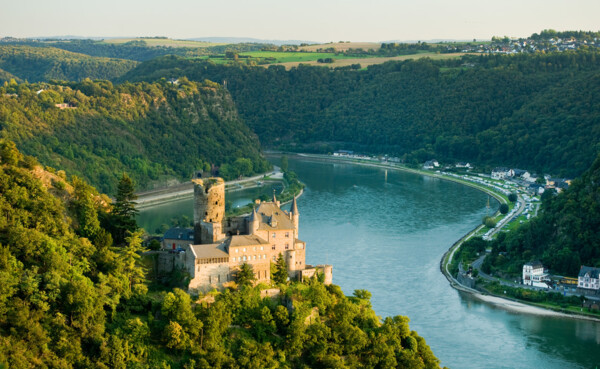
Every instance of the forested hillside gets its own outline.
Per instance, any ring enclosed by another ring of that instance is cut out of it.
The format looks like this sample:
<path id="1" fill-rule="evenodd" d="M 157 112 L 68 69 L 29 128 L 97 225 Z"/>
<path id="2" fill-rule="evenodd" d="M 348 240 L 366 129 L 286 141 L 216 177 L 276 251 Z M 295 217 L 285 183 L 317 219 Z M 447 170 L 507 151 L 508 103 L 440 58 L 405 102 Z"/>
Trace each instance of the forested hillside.
<path id="1" fill-rule="evenodd" d="M 492 252 L 484 262 L 484 271 L 500 271 L 515 275 L 520 274 L 524 263 L 540 259 L 553 273 L 571 276 L 577 276 L 581 265 L 600 267 L 600 156 L 598 156 L 589 170 L 571 184 L 567 190 L 555 196 L 549 193 L 544 195 L 541 214 L 512 233 L 500 233 L 499 237 L 492 243 Z"/>
<path id="2" fill-rule="evenodd" d="M 78 81 L 85 78 L 98 79 L 114 79 L 122 75 L 134 67 L 137 63 L 133 61 L 95 57 L 66 51 L 51 47 L 7 46 L 0 44 L 0 82 L 9 81 L 13 76 L 20 80 L 32 82 L 55 80 L 67 80 Z"/>
<path id="3" fill-rule="evenodd" d="M 331 151 L 340 148 L 403 155 L 410 162 L 421 162 L 430 158 L 469 161 L 493 165 L 502 164 L 566 176 L 578 176 L 589 166 L 599 150 L 600 134 L 600 54 L 586 51 L 544 54 L 465 56 L 461 59 L 436 61 L 428 60 L 393 62 L 372 66 L 362 71 L 302 66 L 286 71 L 283 67 L 273 66 L 268 68 L 218 65 L 208 62 L 168 56 L 142 63 L 121 79 L 134 81 L 183 76 L 196 80 L 210 79 L 221 82 L 225 80 L 243 118 L 258 135 L 265 146 L 301 150 Z"/>
<path id="4" fill-rule="evenodd" d="M 54 175 L 37 166 L 34 158 L 21 155 L 10 141 L 0 140 L 0 320 L 0 366 L 11 368 L 170 368 L 174 369 L 227 368 L 294 368 L 341 367 L 364 368 L 439 368 L 439 362 L 423 338 L 409 328 L 407 318 L 398 316 L 381 321 L 371 308 L 368 291 L 357 291 L 354 297 L 345 297 L 338 286 L 325 286 L 315 279 L 306 284 L 281 285 L 282 297 L 261 299 L 259 288 L 244 286 L 225 291 L 203 302 L 179 289 L 169 289 L 151 283 L 141 262 L 141 232 L 133 232 L 123 246 L 115 246 L 105 224 L 115 220 L 106 199 L 80 179 L 65 180 L 66 176 Z"/>
<path id="5" fill-rule="evenodd" d="M 123 172 L 128 172 L 142 190 L 170 179 L 189 180 L 196 170 L 210 169 L 211 165 L 220 166 L 222 176 L 229 178 L 267 171 L 270 166 L 261 156 L 259 140 L 240 119 L 228 93 L 213 82 L 194 83 L 183 79 L 175 85 L 166 82 L 113 85 L 106 81 L 92 81 L 88 79 L 81 82 L 30 84 L 6 84 L 0 90 L 0 137 L 13 140 L 24 154 L 36 156 L 42 164 L 67 171 L 84 178 L 106 193 L 113 193 L 117 183 Z"/>

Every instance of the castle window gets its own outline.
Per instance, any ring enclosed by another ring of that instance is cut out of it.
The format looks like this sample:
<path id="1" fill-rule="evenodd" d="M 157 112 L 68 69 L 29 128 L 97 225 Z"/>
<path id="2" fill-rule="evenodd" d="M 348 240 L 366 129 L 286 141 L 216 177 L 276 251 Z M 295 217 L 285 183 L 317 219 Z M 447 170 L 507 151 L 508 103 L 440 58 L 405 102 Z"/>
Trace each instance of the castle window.
<path id="1" fill-rule="evenodd" d="M 255 251 L 258 249 L 255 247 L 252 249 Z"/>
<path id="2" fill-rule="evenodd" d="M 276 238 L 276 234 L 274 231 L 272 234 L 272 238 Z"/>
<path id="3" fill-rule="evenodd" d="M 289 244 L 286 243 L 285 245 L 285 249 L 288 250 L 289 248 Z"/>
<path id="4" fill-rule="evenodd" d="M 242 248 L 244 249 L 241 251 L 246 252 L 246 248 Z"/>
<path id="5" fill-rule="evenodd" d="M 256 255 L 254 255 L 253 258 L 253 260 L 256 260 Z"/>
<path id="6" fill-rule="evenodd" d="M 247 259 L 247 257 L 245 256 L 243 256 L 243 261 L 246 261 Z"/>
<path id="7" fill-rule="evenodd" d="M 276 256 L 272 256 L 272 260 L 275 261 L 276 261 Z"/>
<path id="8" fill-rule="evenodd" d="M 264 248 L 262 245 L 260 248 L 261 251 L 265 249 Z"/>
<path id="9" fill-rule="evenodd" d="M 235 251 L 237 254 L 239 251 L 239 249 L 236 248 Z"/>
<path id="10" fill-rule="evenodd" d="M 274 244 L 272 247 L 272 250 L 275 250 L 276 248 L 276 247 Z"/>
<path id="11" fill-rule="evenodd" d="M 289 238 L 289 232 L 286 232 L 285 235 L 286 238 Z"/>

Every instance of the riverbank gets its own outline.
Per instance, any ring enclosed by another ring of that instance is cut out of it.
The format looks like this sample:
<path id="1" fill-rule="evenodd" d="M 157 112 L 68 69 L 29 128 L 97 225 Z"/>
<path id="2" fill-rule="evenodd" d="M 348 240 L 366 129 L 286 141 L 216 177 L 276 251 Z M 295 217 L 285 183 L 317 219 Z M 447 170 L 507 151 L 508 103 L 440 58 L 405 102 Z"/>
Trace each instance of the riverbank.
<path id="1" fill-rule="evenodd" d="M 592 316 L 580 314 L 572 311 L 565 312 L 553 310 L 553 308 L 541 307 L 526 301 L 519 301 L 502 296 L 489 294 L 484 293 L 480 291 L 463 285 L 451 275 L 448 269 L 454 254 L 464 242 L 472 237 L 485 227 L 480 225 L 455 242 L 443 256 L 440 262 L 440 269 L 448 281 L 452 288 L 462 292 L 467 293 L 479 300 L 506 310 L 518 313 L 576 319 L 600 322 L 600 319 Z M 507 203 L 506 196 L 482 185 L 475 183 L 471 183 L 463 179 L 442 175 L 444 174 L 409 168 L 395 164 L 336 157 L 332 157 L 328 155 L 306 154 L 296 154 L 300 157 L 320 161 L 334 162 L 352 164 L 392 170 L 402 171 L 431 177 L 458 183 L 475 188 L 495 198 L 501 203 Z M 497 227 L 493 232 L 498 232 L 501 228 L 507 224 L 509 220 L 518 216 L 523 211 L 523 200 L 520 199 L 521 207 L 517 209 L 512 214 L 508 214 L 499 221 Z"/>
<path id="2" fill-rule="evenodd" d="M 192 196 L 193 192 L 193 185 L 191 181 L 185 183 L 158 189 L 147 191 L 137 193 L 136 208 L 141 209 L 146 207 L 153 206 Z M 283 180 L 283 173 L 277 169 L 276 170 L 251 177 L 225 182 L 226 190 L 228 192 L 254 188 L 260 186 L 258 182 L 262 180 L 264 182 L 267 177 L 269 181 L 276 180 Z"/>

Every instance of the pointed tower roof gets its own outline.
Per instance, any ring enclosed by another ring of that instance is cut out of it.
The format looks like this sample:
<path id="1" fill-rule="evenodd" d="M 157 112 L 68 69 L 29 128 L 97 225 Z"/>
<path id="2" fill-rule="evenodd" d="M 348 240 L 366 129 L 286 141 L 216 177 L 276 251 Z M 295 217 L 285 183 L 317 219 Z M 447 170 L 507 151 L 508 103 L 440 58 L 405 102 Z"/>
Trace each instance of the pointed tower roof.
<path id="1" fill-rule="evenodd" d="M 276 194 L 275 195 L 275 190 L 273 190 L 273 203 L 277 203 Z"/>
<path id="2" fill-rule="evenodd" d="M 291 211 L 293 214 L 294 215 L 299 215 L 296 199 L 294 196 L 292 204 Z"/>
<path id="3" fill-rule="evenodd" d="M 258 215 L 256 209 L 257 208 L 254 208 L 251 216 L 250 219 L 251 222 L 258 221 Z"/>

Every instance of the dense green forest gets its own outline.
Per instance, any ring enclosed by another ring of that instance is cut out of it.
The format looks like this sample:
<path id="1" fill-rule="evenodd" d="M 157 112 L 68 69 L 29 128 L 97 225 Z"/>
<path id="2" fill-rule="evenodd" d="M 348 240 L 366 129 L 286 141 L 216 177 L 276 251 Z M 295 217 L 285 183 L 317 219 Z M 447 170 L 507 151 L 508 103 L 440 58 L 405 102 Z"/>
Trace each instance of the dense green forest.
<path id="1" fill-rule="evenodd" d="M 578 274 L 581 265 L 600 267 L 600 156 L 598 156 L 591 167 L 579 178 L 574 180 L 567 190 L 555 196 L 549 190 L 544 193 L 542 206 L 540 214 L 513 232 L 500 234 L 492 243 L 492 253 L 486 257 L 482 268 L 487 272 L 494 271 L 517 275 L 521 273 L 523 264 L 535 260 L 541 260 L 545 266 L 549 267 L 552 273 L 573 276 Z"/>
<path id="2" fill-rule="evenodd" d="M 12 79 L 33 82 L 55 80 L 67 80 L 78 81 L 86 78 L 97 79 L 114 79 L 122 75 L 134 67 L 137 63 L 133 61 L 88 56 L 51 47 L 11 46 L 0 44 L 0 82 L 8 81 Z"/>
<path id="3" fill-rule="evenodd" d="M 600 54 L 586 51 L 574 52 L 478 56 L 468 55 L 459 59 L 435 61 L 427 59 L 390 62 L 359 71 L 342 68 L 336 70 L 320 67 L 300 66 L 287 71 L 282 66 L 258 67 L 217 65 L 210 62 L 168 56 L 142 63 L 120 80 L 145 81 L 182 76 L 201 81 L 208 78 L 220 82 L 225 80 L 242 117 L 259 136 L 264 146 L 305 151 L 330 152 L 338 148 L 403 156 L 409 162 L 418 163 L 435 157 L 439 160 L 461 160 L 493 165 L 502 164 L 565 176 L 579 176 L 591 163 L 598 152 L 600 139 Z"/>
<path id="4" fill-rule="evenodd" d="M 221 174 L 227 179 L 266 171 L 271 167 L 261 155 L 259 140 L 240 119 L 229 94 L 217 84 L 209 81 L 197 83 L 181 79 L 177 85 L 163 82 L 113 85 L 107 81 L 92 81 L 88 79 L 80 82 L 29 84 L 6 83 L 0 90 L 0 137 L 13 140 L 25 154 L 36 156 L 41 163 L 82 177 L 105 192 L 113 193 L 117 183 L 123 172 L 129 173 L 141 190 L 157 185 L 164 185 L 169 179 L 189 180 L 197 170 L 208 170 L 214 165 L 221 168 Z"/>
<path id="5" fill-rule="evenodd" d="M 140 254 L 143 250 L 139 232 L 130 233 L 123 246 L 115 246 L 108 226 L 116 220 L 108 199 L 76 176 L 71 179 L 42 170 L 33 157 L 23 156 L 10 141 L 0 140 L 0 314 L 0 366 L 12 368 L 186 368 L 439 368 L 439 362 L 422 337 L 409 329 L 407 318 L 398 316 L 381 321 L 372 310 L 368 291 L 358 290 L 353 297 L 345 297 L 338 286 L 325 286 L 316 278 L 305 284 L 282 284 L 280 298 L 261 298 L 259 288 L 244 286 L 228 290 L 199 301 L 181 290 L 156 286 L 147 279 Z"/>

